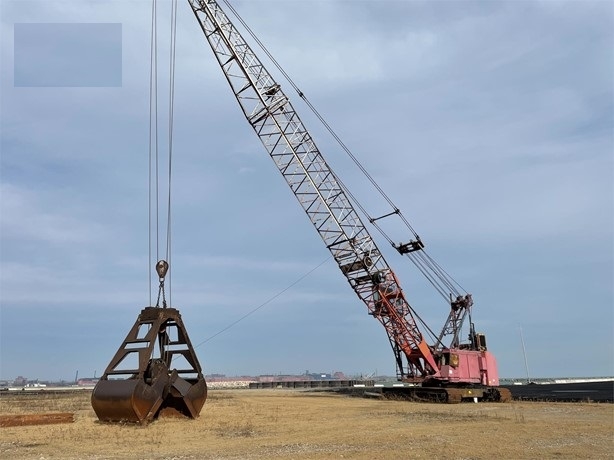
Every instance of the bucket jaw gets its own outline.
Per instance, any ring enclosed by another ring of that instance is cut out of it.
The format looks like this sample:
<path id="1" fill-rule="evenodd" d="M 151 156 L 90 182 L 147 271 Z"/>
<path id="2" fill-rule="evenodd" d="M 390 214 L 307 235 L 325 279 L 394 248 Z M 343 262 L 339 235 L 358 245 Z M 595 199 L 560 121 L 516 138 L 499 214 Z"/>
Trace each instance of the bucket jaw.
<path id="1" fill-rule="evenodd" d="M 149 423 L 160 415 L 177 415 L 192 418 L 197 418 L 207 398 L 207 386 L 199 363 L 178 310 L 173 308 L 147 307 L 141 311 L 140 315 L 94 389 L 91 400 L 92 406 L 99 420 L 107 422 L 134 422 L 144 424 Z M 173 362 L 175 357 L 181 363 Z M 180 364 L 180 368 L 171 367 Z"/>

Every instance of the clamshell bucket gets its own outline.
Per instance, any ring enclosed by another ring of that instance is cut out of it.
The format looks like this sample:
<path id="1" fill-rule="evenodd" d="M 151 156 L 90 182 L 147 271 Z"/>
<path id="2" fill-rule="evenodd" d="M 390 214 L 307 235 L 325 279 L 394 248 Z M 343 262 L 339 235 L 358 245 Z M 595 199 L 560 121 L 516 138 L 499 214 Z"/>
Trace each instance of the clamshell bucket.
<path id="1" fill-rule="evenodd" d="M 141 311 L 140 315 L 94 389 L 91 400 L 92 406 L 99 420 L 107 422 L 133 422 L 145 424 L 155 419 L 160 415 L 178 415 L 193 418 L 197 418 L 207 398 L 207 386 L 193 348 L 190 342 L 178 310 L 173 308 L 147 307 Z M 180 369 L 174 368 L 174 357 L 182 364 Z"/>

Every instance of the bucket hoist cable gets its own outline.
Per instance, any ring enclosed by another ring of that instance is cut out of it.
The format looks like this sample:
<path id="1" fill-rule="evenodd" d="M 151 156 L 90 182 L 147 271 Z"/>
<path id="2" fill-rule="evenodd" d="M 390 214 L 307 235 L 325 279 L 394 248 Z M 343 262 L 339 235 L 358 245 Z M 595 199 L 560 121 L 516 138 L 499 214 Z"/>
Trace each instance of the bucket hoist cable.
<path id="1" fill-rule="evenodd" d="M 150 267 L 154 265 L 154 252 L 156 261 L 165 260 L 170 266 L 172 254 L 171 248 L 172 242 L 172 167 L 173 145 L 174 109 L 177 15 L 177 0 L 173 0 L 171 4 L 170 27 L 169 74 L 168 103 L 168 125 L 167 170 L 168 174 L 165 185 L 168 191 L 166 201 L 165 250 L 161 251 L 160 225 L 161 215 L 161 203 L 160 196 L 161 182 L 160 175 L 161 147 L 160 149 L 158 96 L 159 92 L 158 79 L 158 13 L 157 0 L 152 0 L 150 67 L 149 110 L 149 210 L 149 246 L 148 269 L 150 304 L 152 304 L 152 276 Z M 172 299 L 172 275 L 170 271 L 167 276 L 169 304 Z M 158 287 L 158 298 L 159 300 L 161 286 Z M 164 258 L 159 257 L 162 251 L 164 254 Z M 160 283 L 165 283 L 165 278 L 161 279 Z"/>
<path id="2" fill-rule="evenodd" d="M 198 417 L 207 397 L 207 385 L 201 368 L 178 310 L 167 304 L 165 280 L 169 272 L 169 261 L 171 257 L 171 181 L 176 26 L 176 0 L 171 3 L 171 49 L 169 59 L 169 80 L 168 187 L 165 260 L 160 259 L 160 152 L 158 130 L 158 71 L 157 0 L 152 0 L 152 18 L 149 117 L 149 193 L 148 197 L 149 211 L 149 264 L 155 251 L 157 262 L 155 267 L 158 278 L 158 292 L 156 304 L 152 307 L 152 276 L 149 276 L 149 306 L 143 309 L 93 390 L 91 398 L 92 407 L 100 420 L 110 422 L 133 422 L 145 424 L 157 418 L 160 413 L 180 414 L 192 418 Z M 175 367 L 171 365 L 177 356 L 183 359 Z M 169 301 L 171 292 L 169 276 Z"/>

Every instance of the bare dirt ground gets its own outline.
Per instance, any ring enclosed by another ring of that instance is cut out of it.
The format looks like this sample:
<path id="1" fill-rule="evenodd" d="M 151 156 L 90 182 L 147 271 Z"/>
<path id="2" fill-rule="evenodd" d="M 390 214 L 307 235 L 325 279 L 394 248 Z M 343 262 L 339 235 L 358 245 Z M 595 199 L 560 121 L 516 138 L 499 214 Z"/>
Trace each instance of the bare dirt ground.
<path id="1" fill-rule="evenodd" d="M 0 428 L 0 458 L 15 459 L 326 459 L 337 458 L 370 459 L 614 459 L 614 405 L 593 403 L 546 403 L 536 402 L 437 404 L 365 399 L 322 392 L 283 390 L 212 390 L 198 420 L 161 419 L 147 426 L 105 424 L 98 422 L 89 402 L 90 393 L 0 396 L 0 415 L 69 412 L 75 413 L 75 422 L 67 424 Z"/>

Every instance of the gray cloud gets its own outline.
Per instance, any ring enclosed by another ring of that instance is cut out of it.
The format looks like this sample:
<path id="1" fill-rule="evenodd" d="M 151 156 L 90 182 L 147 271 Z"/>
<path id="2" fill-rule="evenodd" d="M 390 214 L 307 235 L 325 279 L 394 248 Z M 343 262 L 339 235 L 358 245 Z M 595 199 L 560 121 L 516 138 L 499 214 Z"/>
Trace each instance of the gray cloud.
<path id="1" fill-rule="evenodd" d="M 603 359 L 603 349 L 612 350 L 613 121 L 612 8 L 607 2 L 284 2 L 262 1 L 236 2 L 236 8 L 416 227 L 431 254 L 476 297 L 475 321 L 486 334 L 505 377 L 524 374 L 517 328 L 522 323 L 533 367 L 545 376 L 612 374 L 612 359 Z M 147 157 L 149 60 L 149 2 L 2 2 L 1 211 L 2 359 L 0 377 L 27 376 L 57 378 L 102 371 L 139 311 L 148 301 Z M 243 117 L 188 7 L 180 3 L 175 106 L 173 216 L 173 300 L 181 309 L 193 342 L 200 343 L 284 289 L 329 256 Z M 394 372 L 394 365 L 384 333 L 353 294 L 331 260 L 280 297 L 197 350 L 208 372 L 245 373 L 329 370 Z M 122 88 L 13 88 L 12 24 L 23 22 L 85 22 L 96 21 L 122 23 L 124 61 Z M 382 249 L 400 277 L 412 304 L 434 329 L 444 322 L 446 306 L 412 268 L 382 242 Z M 300 103 L 294 104 L 332 166 L 375 215 L 387 210 Z M 160 146 L 166 146 L 166 119 L 161 116 Z M 395 239 L 409 238 L 398 226 L 389 224 Z M 64 362 L 43 346 L 52 339 Z M 558 356 L 577 357 L 572 371 Z M 25 340 L 29 345 L 16 352 L 10 344 Z M 161 115 L 167 105 L 165 92 L 160 95 Z M 160 71 L 161 89 L 166 83 L 166 72 Z"/>

